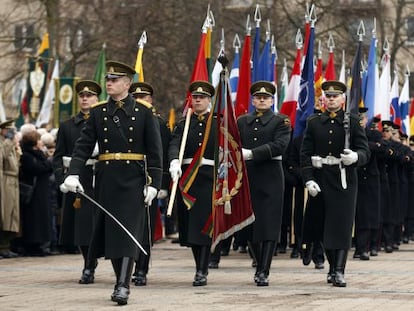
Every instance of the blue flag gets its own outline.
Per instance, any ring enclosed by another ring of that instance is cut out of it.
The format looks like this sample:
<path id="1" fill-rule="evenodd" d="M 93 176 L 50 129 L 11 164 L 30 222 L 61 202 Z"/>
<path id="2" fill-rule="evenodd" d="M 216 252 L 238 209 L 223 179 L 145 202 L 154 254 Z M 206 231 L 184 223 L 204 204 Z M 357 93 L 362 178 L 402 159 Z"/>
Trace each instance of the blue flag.
<path id="1" fill-rule="evenodd" d="M 369 109 L 367 112 L 368 120 L 371 120 L 374 116 L 374 111 L 376 88 L 376 82 L 375 82 L 377 58 L 376 54 L 377 52 L 377 40 L 374 36 L 371 41 L 368 58 L 368 64 L 367 71 L 364 77 L 363 82 L 363 94 L 364 106 Z"/>
<path id="2" fill-rule="evenodd" d="M 313 113 L 314 107 L 315 96 L 314 81 L 314 66 L 313 62 L 314 54 L 314 42 L 315 32 L 313 24 L 311 27 L 308 46 L 305 58 L 304 66 L 302 71 L 300 85 L 300 91 L 297 110 L 296 109 L 296 114 L 294 132 L 293 136 L 296 137 L 302 135 L 305 129 L 306 125 L 306 121 L 309 116 Z"/>

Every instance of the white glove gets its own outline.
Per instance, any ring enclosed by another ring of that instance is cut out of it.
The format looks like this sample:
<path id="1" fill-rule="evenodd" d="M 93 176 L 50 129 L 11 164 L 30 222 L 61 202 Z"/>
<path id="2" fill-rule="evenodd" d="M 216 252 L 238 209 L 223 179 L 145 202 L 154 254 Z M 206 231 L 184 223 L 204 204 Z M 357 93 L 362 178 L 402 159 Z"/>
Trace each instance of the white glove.
<path id="1" fill-rule="evenodd" d="M 157 199 L 165 199 L 168 195 L 168 190 L 162 189 L 160 189 L 157 195 Z"/>
<path id="2" fill-rule="evenodd" d="M 248 149 L 242 148 L 242 153 L 244 161 L 245 160 L 249 160 L 253 159 L 253 155 L 252 150 Z"/>
<path id="3" fill-rule="evenodd" d="M 342 162 L 344 165 L 348 166 L 358 161 L 358 156 L 357 152 L 355 152 L 349 149 L 344 149 L 344 153 L 342 153 L 340 154 Z"/>
<path id="4" fill-rule="evenodd" d="M 171 160 L 169 170 L 171 178 L 172 178 L 173 182 L 177 182 L 180 177 L 181 177 L 182 173 L 181 167 L 178 159 Z"/>
<path id="5" fill-rule="evenodd" d="M 315 181 L 311 180 L 307 182 L 306 183 L 305 185 L 309 193 L 312 197 L 315 197 L 321 190 L 319 186 Z"/>
<path id="6" fill-rule="evenodd" d="M 79 176 L 77 175 L 70 175 L 65 178 L 64 183 L 60 185 L 60 190 L 65 193 L 70 192 L 68 191 L 76 193 L 77 192 L 84 192 L 83 186 L 81 184 L 79 180 Z"/>
<path id="7" fill-rule="evenodd" d="M 144 203 L 150 205 L 152 204 L 153 198 L 154 200 L 157 196 L 157 192 L 158 192 L 156 188 L 151 186 L 148 186 L 144 187 Z"/>

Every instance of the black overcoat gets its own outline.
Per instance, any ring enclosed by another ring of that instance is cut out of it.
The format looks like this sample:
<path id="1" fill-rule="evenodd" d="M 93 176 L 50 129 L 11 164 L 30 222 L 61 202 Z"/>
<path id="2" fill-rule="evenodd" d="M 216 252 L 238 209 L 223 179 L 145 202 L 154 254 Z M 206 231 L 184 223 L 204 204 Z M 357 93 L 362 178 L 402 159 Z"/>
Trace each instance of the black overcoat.
<path id="1" fill-rule="evenodd" d="M 315 114 L 308 118 L 301 150 L 301 163 L 302 175 L 305 183 L 310 180 L 316 181 L 321 188 L 321 192 L 315 197 L 310 197 L 311 202 L 308 204 L 316 204 L 320 206 L 324 209 L 324 234 L 323 241 L 325 249 L 349 249 L 351 245 L 352 229 L 354 221 L 357 193 L 357 185 L 358 181 L 357 176 L 356 167 L 366 164 L 369 159 L 370 153 L 365 132 L 359 121 L 358 116 L 350 114 L 350 149 L 358 153 L 358 160 L 356 164 L 345 167 L 347 188 L 345 190 L 342 185 L 339 165 L 324 165 L 319 169 L 314 168 L 312 165 L 311 157 L 316 155 L 324 158 L 328 156 L 332 156 L 339 158 L 344 149 L 345 136 L 344 123 L 344 113 L 341 109 L 335 116 L 330 117 L 328 112 Z"/>
<path id="2" fill-rule="evenodd" d="M 237 122 L 241 137 L 242 147 L 247 149 L 251 149 L 253 154 L 253 159 L 246 161 L 251 197 L 252 205 L 255 216 L 255 221 L 252 225 L 252 235 L 249 239 L 254 243 L 268 240 L 279 241 L 282 216 L 285 181 L 281 158 L 288 146 L 290 139 L 290 134 L 291 130 L 289 118 L 282 114 L 276 114 L 270 110 L 261 115 L 254 112 L 244 115 L 238 118 Z"/>
<path id="3" fill-rule="evenodd" d="M 129 94 L 123 101 L 123 105 L 120 109 L 111 97 L 107 102 L 103 102 L 92 108 L 88 119 L 75 146 L 69 170 L 69 175 L 79 175 L 92 152 L 97 140 L 100 154 L 126 153 L 142 154 L 146 156 L 146 162 L 139 160 L 121 160 L 99 161 L 96 166 L 96 197 L 98 202 L 118 219 L 130 232 L 137 240 L 142 242 L 146 213 L 144 207 L 143 189 L 146 182 L 146 171 L 151 178 L 151 186 L 159 189 L 161 184 L 162 170 L 162 151 L 159 124 L 152 110 L 152 106 L 142 101 L 137 101 Z M 107 258 L 131 257 L 138 258 L 138 248 L 128 236 L 109 216 L 98 210 L 96 221 L 90 247 L 91 256 L 97 258 L 103 255 Z M 120 122 L 115 122 L 117 116 Z"/>
<path id="4" fill-rule="evenodd" d="M 33 184 L 36 176 L 36 180 L 33 197 L 30 203 L 26 205 L 21 202 L 21 210 L 22 232 L 23 238 L 26 243 L 39 244 L 52 241 L 52 210 L 49 199 L 50 187 L 49 180 L 50 176 L 53 172 L 52 163 L 41 150 L 37 150 L 30 146 L 22 144 L 22 155 L 20 159 L 21 165 L 19 175 L 20 180 L 28 184 Z"/>
<path id="5" fill-rule="evenodd" d="M 179 233 L 179 238 L 181 246 L 211 245 L 211 238 L 203 231 L 208 221 L 212 211 L 212 196 L 214 176 L 214 166 L 210 165 L 202 165 L 199 169 L 194 181 L 188 193 L 197 200 L 189 211 L 183 201 L 181 193 L 177 196 L 177 210 Z M 207 113 L 199 119 L 194 113 L 191 117 L 184 155 L 184 159 L 192 159 L 204 140 L 207 122 L 209 113 Z M 185 120 L 181 120 L 176 126 L 173 132 L 169 149 L 169 160 L 178 159 L 179 151 L 184 130 Z M 217 127 L 216 116 L 213 117 L 211 129 L 204 154 L 204 158 L 214 162 L 214 155 L 217 132 Z M 182 164 L 182 173 L 184 174 L 189 164 Z"/>
<path id="6" fill-rule="evenodd" d="M 89 245 L 94 223 L 94 216 L 96 212 L 95 206 L 87 200 L 78 196 L 78 208 L 74 208 L 74 203 L 76 198 L 75 194 L 70 192 L 62 195 L 62 219 L 60 235 L 60 244 L 69 246 L 73 245 L 80 246 L 85 246 Z M 68 120 L 61 123 L 58 132 L 56 142 L 56 147 L 53 159 L 53 164 L 57 186 L 63 183 L 66 169 L 63 164 L 62 157 L 71 157 L 76 140 L 80 137 L 81 131 L 85 124 L 84 113 L 80 112 L 77 115 Z M 80 181 L 85 191 L 89 196 L 94 197 L 93 180 L 93 165 L 85 165 L 80 174 Z"/>
<path id="7" fill-rule="evenodd" d="M 366 129 L 366 134 L 368 139 L 368 143 L 371 154 L 369 162 L 365 165 L 362 166 L 357 169 L 358 173 L 358 191 L 355 223 L 357 228 L 362 229 L 379 229 L 380 223 L 380 208 L 381 210 L 380 199 L 381 195 L 380 190 L 380 172 L 378 168 L 377 159 L 378 153 L 384 152 L 381 144 L 382 140 L 382 135 L 378 130 Z"/>

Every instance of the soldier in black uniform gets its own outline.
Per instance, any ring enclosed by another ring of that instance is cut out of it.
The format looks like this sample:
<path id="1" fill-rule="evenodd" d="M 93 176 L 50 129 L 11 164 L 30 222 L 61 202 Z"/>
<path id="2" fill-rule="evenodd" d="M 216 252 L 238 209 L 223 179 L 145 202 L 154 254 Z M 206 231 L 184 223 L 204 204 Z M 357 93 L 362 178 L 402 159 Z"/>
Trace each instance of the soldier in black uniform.
<path id="1" fill-rule="evenodd" d="M 350 148 L 345 148 L 346 133 L 344 128 L 345 114 L 342 108 L 345 102 L 346 85 L 338 81 L 327 81 L 321 85 L 327 99 L 326 104 L 327 110 L 323 113 L 315 114 L 308 118 L 301 150 L 301 163 L 302 175 L 307 189 L 311 197 L 311 203 L 320 206 L 324 211 L 323 242 L 328 261 L 330 265 L 327 281 L 335 286 L 342 287 L 346 286 L 344 274 L 348 250 L 351 246 L 352 230 L 354 221 L 357 190 L 357 177 L 356 166 L 367 164 L 370 154 L 366 135 L 357 115 L 349 114 Z"/>
<path id="2" fill-rule="evenodd" d="M 158 122 L 153 113 L 151 105 L 144 101 L 135 99 L 128 93 L 135 70 L 124 63 L 112 61 L 107 61 L 106 88 L 110 98 L 106 101 L 95 106 L 91 109 L 89 118 L 75 146 L 68 174 L 61 188 L 66 191 L 84 191 L 79 180 L 79 175 L 86 161 L 90 156 L 97 140 L 99 147 L 98 162 L 96 166 L 96 193 L 97 201 L 121 222 L 138 241 L 142 241 L 146 214 L 144 204 L 151 204 L 156 197 L 161 184 L 162 170 L 162 148 Z M 138 258 L 139 248 L 117 224 L 103 211 L 99 209 L 91 242 L 90 251 L 92 258 L 104 257 L 111 260 L 116 277 L 115 287 L 110 299 L 120 305 L 127 304 L 129 293 L 129 286 L 134 260 Z"/>
<path id="3" fill-rule="evenodd" d="M 211 130 L 200 166 L 194 181 L 188 192 L 196 200 L 193 206 L 189 209 L 183 200 L 181 195 L 177 195 L 177 204 L 179 235 L 180 244 L 183 246 L 191 247 L 196 266 L 196 272 L 192 286 L 205 286 L 207 282 L 208 267 L 210 254 L 211 238 L 206 234 L 202 232 L 207 222 L 212 211 L 212 197 L 214 173 L 214 158 L 216 130 L 216 121 L 213 119 Z M 181 166 L 179 162 L 179 152 L 184 130 L 184 120 L 178 122 L 173 132 L 169 148 L 170 169 L 169 170 L 172 178 L 175 182 L 188 167 L 200 146 L 202 146 L 206 132 L 206 126 L 210 113 L 210 103 L 215 91 L 213 86 L 209 82 L 203 81 L 195 81 L 188 86 L 192 97 L 191 101 L 193 112 L 190 122 L 183 161 Z"/>
<path id="4" fill-rule="evenodd" d="M 89 201 L 79 198 L 73 193 L 65 193 L 62 198 L 62 220 L 60 236 L 60 244 L 64 246 L 70 246 L 74 245 L 79 247 L 84 260 L 84 266 L 81 277 L 79 281 L 80 284 L 88 284 L 94 282 L 94 274 L 97 263 L 96 257 L 88 261 L 88 252 L 94 221 L 95 208 Z M 92 80 L 82 80 L 77 83 L 75 87 L 78 97 L 80 112 L 69 120 L 65 121 L 60 124 L 56 142 L 56 147 L 53 159 L 53 165 L 57 185 L 62 184 L 69 165 L 76 140 L 80 137 L 81 132 L 89 116 L 91 106 L 98 102 L 98 97 L 101 92 L 101 86 Z M 86 193 L 93 197 L 94 189 L 93 190 L 94 168 L 96 160 L 91 158 L 86 163 L 80 173 L 80 181 L 83 186 Z"/>
<path id="5" fill-rule="evenodd" d="M 382 123 L 382 129 L 383 143 L 387 151 L 383 156 L 379 157 L 378 162 L 380 172 L 381 194 L 381 224 L 382 230 L 381 234 L 382 236 L 381 241 L 384 246 L 385 253 L 393 253 L 393 237 L 394 225 L 396 222 L 396 216 L 394 203 L 392 203 L 391 190 L 389 179 L 394 180 L 399 179 L 396 175 L 396 160 L 398 156 L 392 141 L 391 139 L 393 122 L 385 119 Z"/>
<path id="6" fill-rule="evenodd" d="M 408 207 L 406 223 L 405 222 L 406 237 L 408 238 L 407 243 L 409 240 L 413 241 L 414 239 L 414 208 L 413 195 L 409 195 L 408 202 Z M 411 150 L 411 161 L 408 166 L 408 185 L 409 189 L 414 189 L 414 137 L 412 134 L 409 138 L 409 146 Z"/>
<path id="7" fill-rule="evenodd" d="M 149 267 L 151 248 L 153 244 L 156 220 L 158 205 L 158 200 L 154 200 L 152 205 L 149 208 L 150 215 L 146 217 L 145 222 L 143 245 L 148 254 L 148 256 L 141 252 L 139 254 L 136 263 L 132 281 L 137 286 L 145 286 L 147 283 L 147 275 Z M 163 171 L 161 187 L 160 191 L 158 192 L 157 199 L 164 200 L 168 195 L 168 190 L 170 179 L 168 168 L 168 149 L 171 134 L 164 119 L 156 112 L 155 107 L 153 107 L 153 111 L 157 118 L 159 124 L 163 151 Z M 129 92 L 137 99 L 143 100 L 152 105 L 153 103 L 153 88 L 150 84 L 143 82 L 136 82 L 131 85 Z"/>
<path id="8" fill-rule="evenodd" d="M 377 155 L 384 152 L 381 133 L 377 130 L 366 127 L 368 119 L 366 114 L 367 108 L 363 107 L 359 109 L 359 113 L 366 134 L 371 155 L 368 163 L 362 166 L 357 168 L 358 176 L 358 192 L 356 209 L 355 228 L 355 252 L 353 257 L 362 260 L 370 260 L 369 251 L 378 244 L 376 241 L 379 233 L 380 223 L 380 175 L 377 162 Z M 374 241 L 374 245 L 371 246 L 371 241 Z"/>
<path id="9" fill-rule="evenodd" d="M 250 235 L 249 240 L 252 244 L 253 251 L 257 264 L 254 279 L 258 286 L 269 286 L 268 277 L 276 244 L 280 237 L 285 182 L 282 164 L 282 156 L 285 152 L 289 144 L 291 128 L 290 121 L 287 116 L 280 114 L 275 114 L 272 110 L 275 86 L 267 81 L 258 81 L 251 86 L 250 92 L 253 97 L 254 112 L 239 117 L 237 122 L 241 138 L 243 157 L 246 162 L 253 210 L 255 215 L 255 221 L 250 227 Z"/>

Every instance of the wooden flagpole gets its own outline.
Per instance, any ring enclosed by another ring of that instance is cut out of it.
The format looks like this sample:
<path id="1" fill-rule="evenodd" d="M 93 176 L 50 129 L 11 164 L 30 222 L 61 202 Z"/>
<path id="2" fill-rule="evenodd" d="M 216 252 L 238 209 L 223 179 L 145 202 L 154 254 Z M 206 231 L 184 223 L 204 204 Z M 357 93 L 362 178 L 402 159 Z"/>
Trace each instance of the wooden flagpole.
<path id="1" fill-rule="evenodd" d="M 187 111 L 184 129 L 183 131 L 183 135 L 180 147 L 179 154 L 179 163 L 181 167 L 181 165 L 183 160 L 186 143 L 189 129 L 190 121 L 192 113 L 192 108 L 189 107 Z M 175 199 L 178 183 L 178 179 L 175 181 L 173 181 L 169 202 L 167 210 L 167 217 L 171 217 L 173 207 Z"/>

